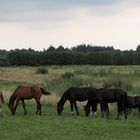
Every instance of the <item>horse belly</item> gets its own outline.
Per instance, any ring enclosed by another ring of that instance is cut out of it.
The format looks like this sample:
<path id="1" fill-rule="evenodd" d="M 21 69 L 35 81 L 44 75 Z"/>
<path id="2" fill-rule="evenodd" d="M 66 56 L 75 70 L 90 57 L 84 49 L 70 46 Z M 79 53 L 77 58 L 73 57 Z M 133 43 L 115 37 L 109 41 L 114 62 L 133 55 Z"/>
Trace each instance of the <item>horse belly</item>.
<path id="1" fill-rule="evenodd" d="M 32 99 L 34 97 L 31 95 L 25 94 L 21 96 L 21 99 Z"/>

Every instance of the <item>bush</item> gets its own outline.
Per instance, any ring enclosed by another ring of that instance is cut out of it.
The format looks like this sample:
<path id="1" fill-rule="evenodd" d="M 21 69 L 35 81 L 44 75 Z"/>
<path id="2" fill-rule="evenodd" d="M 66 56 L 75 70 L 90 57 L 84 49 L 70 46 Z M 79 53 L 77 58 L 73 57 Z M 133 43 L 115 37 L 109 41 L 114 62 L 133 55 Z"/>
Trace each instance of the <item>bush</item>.
<path id="1" fill-rule="evenodd" d="M 0 57 L 0 66 L 10 66 L 10 64 L 8 58 L 4 57 Z"/>
<path id="2" fill-rule="evenodd" d="M 63 74 L 62 73 L 61 78 L 64 80 L 68 80 L 74 77 L 75 76 L 74 73 L 70 72 L 67 72 Z"/>
<path id="3" fill-rule="evenodd" d="M 107 81 L 105 80 L 103 83 L 103 87 L 106 88 L 122 88 L 128 90 L 132 90 L 133 88 L 133 84 L 132 83 L 128 83 L 128 82 L 123 80 L 118 77 L 119 78 L 114 79 L 116 78 L 112 79 L 111 79 Z"/>
<path id="4" fill-rule="evenodd" d="M 38 74 L 47 74 L 48 73 L 48 69 L 44 67 L 39 67 L 36 72 Z"/>

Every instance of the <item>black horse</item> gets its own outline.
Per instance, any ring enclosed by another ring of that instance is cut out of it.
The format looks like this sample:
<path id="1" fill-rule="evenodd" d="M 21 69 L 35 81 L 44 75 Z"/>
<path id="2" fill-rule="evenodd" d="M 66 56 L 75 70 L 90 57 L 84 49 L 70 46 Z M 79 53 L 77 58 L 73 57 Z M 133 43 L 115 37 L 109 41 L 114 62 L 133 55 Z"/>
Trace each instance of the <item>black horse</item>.
<path id="1" fill-rule="evenodd" d="M 98 103 L 96 102 L 91 101 L 93 100 L 88 100 L 87 104 L 84 106 L 83 106 L 85 111 L 85 115 L 88 116 L 89 116 L 89 114 L 92 110 L 92 114 L 93 116 L 96 111 L 97 111 L 97 107 Z M 109 110 L 108 103 L 105 103 L 102 99 L 102 104 L 100 104 L 101 111 L 102 115 L 103 118 L 104 116 L 104 112 L 106 112 L 108 118 L 109 114 Z"/>
<path id="2" fill-rule="evenodd" d="M 63 107 L 66 101 L 68 100 L 70 101 L 71 111 L 72 113 L 73 111 L 73 104 L 77 113 L 78 116 L 79 114 L 77 106 L 76 101 L 85 101 L 90 99 L 91 100 L 96 103 L 96 102 L 98 103 L 99 101 L 102 105 L 101 100 L 99 95 L 98 97 L 98 93 L 97 93 L 95 88 L 89 87 L 85 87 L 81 88 L 77 87 L 72 87 L 68 89 L 62 96 L 60 100 L 57 105 L 57 111 L 58 115 L 62 115 L 61 114 L 63 110 Z"/>
<path id="3" fill-rule="evenodd" d="M 102 103 L 103 101 L 103 105 L 104 106 L 100 105 L 101 106 L 101 110 L 103 117 L 105 112 L 106 116 L 107 114 L 107 118 L 109 116 L 109 112 L 108 103 L 112 103 L 117 102 L 118 112 L 117 118 L 119 118 L 120 114 L 122 114 L 123 111 L 125 115 L 125 119 L 127 119 L 127 108 L 126 110 L 127 102 L 127 95 L 126 91 L 125 91 L 121 89 L 114 89 L 100 88 L 102 89 L 97 89 L 96 91 L 101 97 Z M 97 104 L 93 102 L 90 100 L 89 100 L 86 105 L 84 109 L 85 109 L 86 116 L 87 115 L 88 115 L 90 111 L 90 107 L 93 105 L 96 106 L 96 107 L 93 107 L 97 109 L 97 108 Z"/>
<path id="4" fill-rule="evenodd" d="M 128 96 L 127 99 L 127 108 L 131 110 L 131 108 L 138 108 L 139 114 L 140 117 L 140 96 Z"/>

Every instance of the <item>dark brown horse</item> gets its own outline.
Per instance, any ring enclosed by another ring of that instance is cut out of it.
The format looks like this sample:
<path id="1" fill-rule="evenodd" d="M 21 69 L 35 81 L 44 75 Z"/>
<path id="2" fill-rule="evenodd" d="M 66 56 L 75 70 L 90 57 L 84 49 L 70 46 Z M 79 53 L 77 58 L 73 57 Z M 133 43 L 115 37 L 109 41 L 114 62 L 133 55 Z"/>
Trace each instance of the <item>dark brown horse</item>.
<path id="1" fill-rule="evenodd" d="M 1 91 L 0 92 L 0 117 L 2 117 L 2 104 L 4 104 L 5 103 L 3 95 Z"/>
<path id="2" fill-rule="evenodd" d="M 126 110 L 127 104 L 127 95 L 126 91 L 125 91 L 121 89 L 112 89 L 100 88 L 102 89 L 97 89 L 96 91 L 101 97 L 103 103 L 103 107 L 101 104 L 101 111 L 104 116 L 104 112 L 107 116 L 107 117 L 109 116 L 109 112 L 108 103 L 112 103 L 117 102 L 118 112 L 117 118 L 119 118 L 119 117 L 122 113 L 123 111 L 124 113 L 125 119 L 127 119 L 127 108 Z M 85 109 L 85 110 L 86 115 L 88 115 L 90 111 L 90 108 L 93 104 L 95 107 L 93 108 L 97 108 L 96 106 L 98 105 L 93 102 L 94 101 L 88 100 L 87 104 L 84 109 Z"/>
<path id="3" fill-rule="evenodd" d="M 40 99 L 43 93 L 45 95 L 50 95 L 51 93 L 46 91 L 42 88 L 37 86 L 18 86 L 15 90 L 11 96 L 9 100 L 8 106 L 12 113 L 12 115 L 14 115 L 19 102 L 21 99 L 24 111 L 24 115 L 26 115 L 27 112 L 25 106 L 24 99 L 28 99 L 27 100 L 34 98 L 37 104 L 37 108 L 36 113 L 37 114 L 41 115 L 41 106 Z M 15 105 L 14 107 L 14 103 L 16 101 Z"/>
<path id="4" fill-rule="evenodd" d="M 138 108 L 139 114 L 140 117 L 140 96 L 128 96 L 127 99 L 127 108 L 131 110 L 131 108 Z"/>
<path id="5" fill-rule="evenodd" d="M 88 100 L 91 100 L 96 103 L 96 102 L 102 104 L 102 102 L 100 98 L 101 97 L 97 95 L 99 94 L 97 93 L 95 88 L 89 87 L 72 87 L 70 88 L 66 91 L 65 92 L 62 96 L 57 105 L 57 111 L 58 115 L 62 115 L 60 114 L 62 113 L 65 102 L 68 100 L 70 101 L 71 111 L 72 113 L 73 111 L 73 104 L 75 108 L 75 109 L 77 113 L 78 116 L 79 114 L 79 113 L 76 101 L 80 101 L 80 102 Z M 92 108 L 93 110 L 94 112 L 94 108 Z"/>

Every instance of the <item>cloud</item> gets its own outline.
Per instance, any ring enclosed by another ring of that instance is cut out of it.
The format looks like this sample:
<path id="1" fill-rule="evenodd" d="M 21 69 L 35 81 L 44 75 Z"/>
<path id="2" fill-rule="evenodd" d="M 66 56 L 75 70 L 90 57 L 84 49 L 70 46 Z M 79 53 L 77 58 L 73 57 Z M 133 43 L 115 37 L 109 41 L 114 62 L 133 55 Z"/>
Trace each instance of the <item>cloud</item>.
<path id="1" fill-rule="evenodd" d="M 67 46 L 71 46 L 76 45 L 82 43 L 95 43 L 95 45 L 112 45 L 116 47 L 120 47 L 123 49 L 127 47 L 131 48 L 132 44 L 139 41 L 139 34 L 140 30 L 139 28 L 140 22 L 139 18 L 140 12 L 139 8 L 140 4 L 140 0 L 76 0 L 59 0 L 0 0 L 1 5 L 0 6 L 0 38 L 4 41 L 1 41 L 0 45 L 7 46 L 21 46 L 25 47 L 26 46 L 35 47 L 42 46 L 42 48 L 47 47 L 51 44 L 57 46 L 61 44 Z"/>
<path id="2" fill-rule="evenodd" d="M 61 0 L 61 2 L 58 0 L 39 0 L 41 1 L 35 0 L 6 0 L 4 1 L 0 0 L 1 3 L 0 8 L 0 22 L 30 22 L 31 20 L 33 21 L 46 20 L 44 19 L 50 20 L 54 19 L 54 18 L 59 20 L 64 19 L 64 15 L 63 17 L 62 13 L 63 12 L 67 14 L 68 12 L 66 11 L 72 11 L 72 12 L 78 7 L 85 7 L 92 8 L 96 6 L 100 6 L 110 4 L 112 4 L 112 0 L 108 0 L 104 1 L 100 0 L 70 0 L 72 1 L 66 0 Z M 70 18 L 69 15 L 65 15 L 69 18 Z M 117 0 L 113 1 L 115 2 Z M 76 10 L 75 13 L 77 12 Z M 54 15 L 55 12 L 55 17 Z"/>

